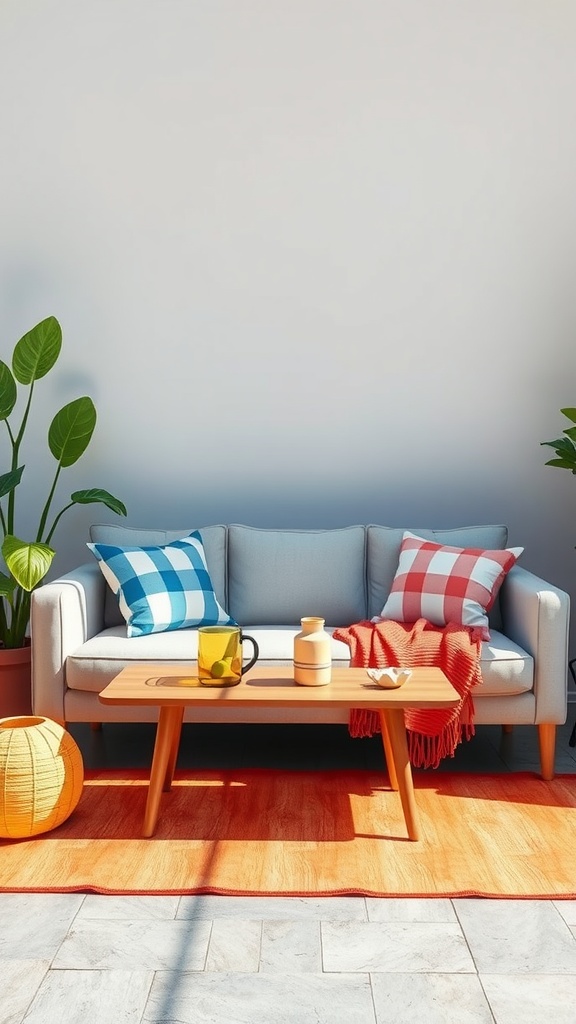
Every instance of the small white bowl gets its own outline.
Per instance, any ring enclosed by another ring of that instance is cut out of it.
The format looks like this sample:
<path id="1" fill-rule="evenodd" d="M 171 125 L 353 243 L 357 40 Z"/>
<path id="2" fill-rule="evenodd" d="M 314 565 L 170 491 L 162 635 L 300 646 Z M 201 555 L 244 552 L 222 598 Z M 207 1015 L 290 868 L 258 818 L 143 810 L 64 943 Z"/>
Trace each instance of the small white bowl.
<path id="1" fill-rule="evenodd" d="M 410 669 L 405 669 L 394 667 L 379 669 L 367 669 L 367 675 L 382 688 L 387 689 L 399 688 L 409 679 L 412 673 Z"/>

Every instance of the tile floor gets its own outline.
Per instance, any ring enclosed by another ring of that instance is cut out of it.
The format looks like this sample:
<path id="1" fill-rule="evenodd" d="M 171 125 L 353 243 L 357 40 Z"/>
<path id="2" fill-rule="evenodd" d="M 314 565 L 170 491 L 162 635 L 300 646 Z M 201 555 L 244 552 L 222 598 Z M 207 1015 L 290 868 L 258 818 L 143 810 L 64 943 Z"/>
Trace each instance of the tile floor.
<path id="1" fill-rule="evenodd" d="M 0 894 L 0 1024 L 163 1024 L 417 1024 L 544 1024 L 572 1024 L 576 1018 L 576 901 L 531 900 L 322 898 L 316 899 L 200 896 L 182 897 L 117 897 L 86 894 L 5 894 Z M 294 765 L 295 751 L 298 767 L 335 767 L 347 763 L 361 768 L 381 764 L 380 740 L 351 741 L 345 730 L 289 727 L 217 730 L 208 726 L 186 726 L 180 765 L 208 767 L 224 763 Z M 537 750 L 533 729 L 518 729 L 505 737 L 497 727 L 479 727 L 473 741 L 462 746 L 445 768 L 491 772 L 537 770 Z M 147 726 L 106 726 L 101 734 L 72 726 L 88 766 L 148 763 L 154 731 Z M 576 749 L 568 745 L 573 717 L 558 735 L 557 772 L 576 774 Z"/>

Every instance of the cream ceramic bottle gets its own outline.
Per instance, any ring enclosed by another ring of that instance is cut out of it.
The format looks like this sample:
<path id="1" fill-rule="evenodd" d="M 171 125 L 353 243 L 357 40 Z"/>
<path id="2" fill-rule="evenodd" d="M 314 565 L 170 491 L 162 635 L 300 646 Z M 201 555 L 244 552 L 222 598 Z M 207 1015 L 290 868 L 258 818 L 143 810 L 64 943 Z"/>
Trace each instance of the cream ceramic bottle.
<path id="1" fill-rule="evenodd" d="M 329 633 L 324 629 L 325 623 L 324 618 L 308 616 L 301 619 L 301 632 L 294 637 L 294 679 L 297 684 L 314 686 L 328 684 L 331 680 L 331 639 Z"/>

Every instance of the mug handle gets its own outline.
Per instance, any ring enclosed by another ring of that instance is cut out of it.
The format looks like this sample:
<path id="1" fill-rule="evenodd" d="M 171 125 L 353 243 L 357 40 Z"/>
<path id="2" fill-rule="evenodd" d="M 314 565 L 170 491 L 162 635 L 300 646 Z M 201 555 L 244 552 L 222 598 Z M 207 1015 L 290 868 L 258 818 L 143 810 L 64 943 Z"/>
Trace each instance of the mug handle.
<path id="1" fill-rule="evenodd" d="M 241 633 L 241 643 L 248 639 L 253 645 L 253 655 L 246 664 L 242 663 L 242 674 L 249 670 L 257 662 L 259 655 L 259 649 L 257 641 L 252 636 Z"/>

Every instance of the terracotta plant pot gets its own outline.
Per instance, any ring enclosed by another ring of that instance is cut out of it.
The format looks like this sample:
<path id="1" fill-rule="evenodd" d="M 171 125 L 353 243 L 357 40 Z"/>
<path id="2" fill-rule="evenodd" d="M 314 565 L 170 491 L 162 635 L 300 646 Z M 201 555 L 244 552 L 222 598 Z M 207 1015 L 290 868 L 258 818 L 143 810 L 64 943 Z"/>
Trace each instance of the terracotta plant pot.
<path id="1" fill-rule="evenodd" d="M 29 643 L 25 648 L 7 649 L 0 648 L 0 718 L 32 714 L 31 693 L 31 648 Z"/>

